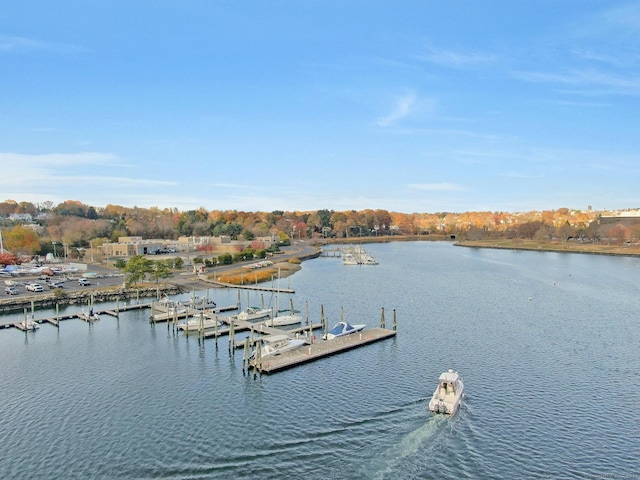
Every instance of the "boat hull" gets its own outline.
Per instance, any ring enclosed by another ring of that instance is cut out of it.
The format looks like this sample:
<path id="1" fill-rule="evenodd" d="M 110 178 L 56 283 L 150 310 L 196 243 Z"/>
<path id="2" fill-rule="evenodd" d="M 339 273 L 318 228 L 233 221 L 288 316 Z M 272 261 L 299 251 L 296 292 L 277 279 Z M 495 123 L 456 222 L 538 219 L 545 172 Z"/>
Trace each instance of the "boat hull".
<path id="1" fill-rule="evenodd" d="M 461 403 L 464 393 L 464 385 L 462 380 L 457 373 L 450 370 L 440 376 L 438 386 L 433 395 L 429 403 L 429 411 L 441 414 L 454 415 Z"/>
<path id="2" fill-rule="evenodd" d="M 278 326 L 282 326 L 293 325 L 301 323 L 302 317 L 298 315 L 283 315 L 281 316 L 277 316 L 259 323 L 264 325 L 273 327 Z"/>

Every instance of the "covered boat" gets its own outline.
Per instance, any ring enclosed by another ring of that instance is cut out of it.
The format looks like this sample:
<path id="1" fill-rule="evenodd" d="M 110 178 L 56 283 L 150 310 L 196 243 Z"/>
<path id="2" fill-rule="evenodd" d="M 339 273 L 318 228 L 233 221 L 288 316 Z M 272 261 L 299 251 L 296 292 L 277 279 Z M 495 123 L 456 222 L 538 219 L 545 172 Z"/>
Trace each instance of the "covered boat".
<path id="1" fill-rule="evenodd" d="M 300 339 L 293 339 L 283 334 L 278 334 L 276 335 L 269 335 L 259 339 L 260 345 L 251 353 L 251 359 L 255 360 L 258 351 L 262 360 L 266 357 L 277 355 L 299 347 L 305 344 L 305 341 Z"/>
<path id="2" fill-rule="evenodd" d="M 340 321 L 331 329 L 327 333 L 324 337 L 325 340 L 330 340 L 339 337 L 352 334 L 360 331 L 364 329 L 366 325 L 364 324 L 360 324 L 352 325 L 345 321 Z"/>
<path id="3" fill-rule="evenodd" d="M 459 374 L 450 369 L 446 372 L 442 373 L 439 378 L 439 384 L 429 403 L 429 410 L 436 413 L 454 415 L 462 400 L 464 389 L 463 381 Z"/>

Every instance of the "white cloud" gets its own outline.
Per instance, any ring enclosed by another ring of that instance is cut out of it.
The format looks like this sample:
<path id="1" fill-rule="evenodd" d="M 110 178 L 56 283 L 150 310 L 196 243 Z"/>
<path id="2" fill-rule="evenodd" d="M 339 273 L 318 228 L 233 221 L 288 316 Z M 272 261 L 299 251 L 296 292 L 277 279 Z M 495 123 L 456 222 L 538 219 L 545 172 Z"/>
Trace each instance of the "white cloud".
<path id="1" fill-rule="evenodd" d="M 0 35 L 0 52 L 13 53 L 23 53 L 35 51 L 46 51 L 56 53 L 68 53 L 85 52 L 89 51 L 88 49 L 74 45 L 51 42 L 45 42 L 30 38 L 15 36 Z"/>
<path id="2" fill-rule="evenodd" d="M 378 118 L 377 123 L 380 126 L 386 127 L 391 125 L 410 114 L 413 106 L 416 100 L 415 94 L 410 93 L 401 97 L 397 100 L 391 113 L 386 116 Z"/>
<path id="3" fill-rule="evenodd" d="M 640 78 L 603 73 L 593 69 L 585 70 L 570 70 L 565 73 L 521 71 L 512 73 L 514 77 L 520 80 L 532 83 L 545 83 L 563 85 L 572 85 L 592 89 L 593 87 L 606 88 L 599 93 L 630 95 L 640 95 Z M 584 93 L 588 93 L 593 90 L 589 90 Z"/>
<path id="4" fill-rule="evenodd" d="M 427 42 L 423 52 L 418 57 L 423 60 L 432 63 L 453 68 L 466 68 L 493 63 L 499 58 L 494 54 L 490 54 L 479 52 L 463 52 L 436 48 Z"/>

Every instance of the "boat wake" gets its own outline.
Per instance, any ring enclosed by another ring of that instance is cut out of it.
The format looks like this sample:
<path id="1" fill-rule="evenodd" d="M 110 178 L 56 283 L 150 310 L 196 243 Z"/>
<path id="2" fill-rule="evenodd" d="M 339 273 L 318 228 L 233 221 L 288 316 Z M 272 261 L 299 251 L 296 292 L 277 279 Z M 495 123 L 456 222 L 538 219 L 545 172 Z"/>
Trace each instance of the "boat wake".
<path id="1" fill-rule="evenodd" d="M 395 471 L 402 460 L 416 453 L 419 448 L 429 439 L 433 436 L 448 419 L 445 415 L 435 415 L 429 417 L 427 421 L 419 427 L 404 436 L 401 440 L 382 455 L 380 463 L 372 474 L 371 478 L 379 480 L 385 478 L 386 474 L 390 476 Z"/>

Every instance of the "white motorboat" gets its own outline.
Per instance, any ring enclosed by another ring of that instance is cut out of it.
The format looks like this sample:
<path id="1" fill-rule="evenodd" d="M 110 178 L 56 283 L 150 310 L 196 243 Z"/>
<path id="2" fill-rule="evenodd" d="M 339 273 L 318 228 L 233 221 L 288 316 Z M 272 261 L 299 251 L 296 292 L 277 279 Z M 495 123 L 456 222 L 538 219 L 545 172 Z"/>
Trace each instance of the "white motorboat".
<path id="1" fill-rule="evenodd" d="M 429 403 L 429 410 L 436 413 L 454 415 L 463 398 L 464 391 L 464 387 L 462 379 L 458 373 L 450 369 L 446 372 L 442 373 L 439 378 L 439 384 Z"/>
<path id="2" fill-rule="evenodd" d="M 251 359 L 255 361 L 258 350 L 260 352 L 260 356 L 263 360 L 266 357 L 278 355 L 283 353 L 300 347 L 305 344 L 305 341 L 300 339 L 293 339 L 283 334 L 281 335 L 270 335 L 262 337 L 257 341 L 261 343 L 251 354 Z"/>
<path id="3" fill-rule="evenodd" d="M 352 325 L 344 321 L 339 321 L 334 327 L 330 329 L 324 337 L 325 340 L 331 340 L 335 338 L 343 336 L 352 334 L 360 331 L 364 329 L 366 325 L 364 324 L 360 324 Z"/>
<path id="4" fill-rule="evenodd" d="M 248 307 L 247 309 L 241 312 L 237 316 L 238 320 L 242 320 L 246 321 L 253 320 L 257 320 L 268 317 L 273 313 L 271 308 Z"/>
<path id="5" fill-rule="evenodd" d="M 258 323 L 268 326 L 273 327 L 300 324 L 302 320 L 302 318 L 298 311 L 292 310 L 286 310 L 279 312 L 271 318 Z"/>
<path id="6" fill-rule="evenodd" d="M 191 317 L 186 320 L 177 324 L 177 328 L 180 330 L 189 332 L 190 331 L 197 331 L 201 329 L 201 328 L 205 330 L 214 328 L 217 326 L 221 328 L 222 324 L 216 316 L 215 318 L 203 317 L 202 319 L 198 317 Z"/>
<path id="7" fill-rule="evenodd" d="M 36 322 L 32 320 L 26 319 L 22 322 L 22 324 L 23 330 L 28 331 L 26 330 L 34 331 L 40 328 L 40 325 Z"/>

